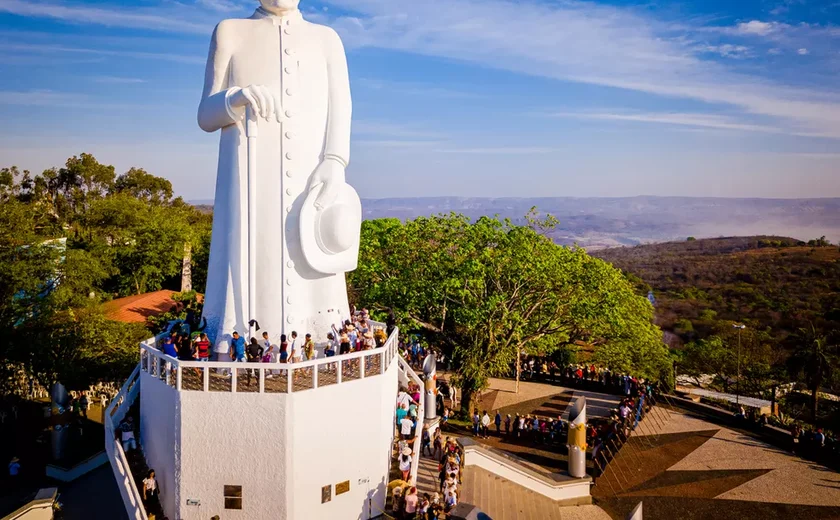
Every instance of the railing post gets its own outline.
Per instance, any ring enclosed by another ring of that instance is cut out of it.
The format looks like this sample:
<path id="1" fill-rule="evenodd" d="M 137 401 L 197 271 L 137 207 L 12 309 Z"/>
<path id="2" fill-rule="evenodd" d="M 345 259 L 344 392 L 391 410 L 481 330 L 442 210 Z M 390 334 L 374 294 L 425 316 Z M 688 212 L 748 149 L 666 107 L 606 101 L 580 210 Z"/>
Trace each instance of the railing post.
<path id="1" fill-rule="evenodd" d="M 236 368 L 232 368 L 231 371 L 231 392 L 236 392 L 237 390 L 237 383 L 238 369 Z M 234 366 L 236 366 L 235 363 Z"/>
<path id="2" fill-rule="evenodd" d="M 182 384 L 182 368 L 179 363 L 177 367 L 176 378 L 176 389 L 181 392 Z"/>
<path id="3" fill-rule="evenodd" d="M 204 393 L 209 391 L 209 387 L 210 371 L 211 369 L 206 366 L 202 368 L 203 389 Z"/>
<path id="4" fill-rule="evenodd" d="M 266 370 L 262 368 L 258 368 L 258 379 L 259 393 L 264 393 L 264 389 L 265 377 Z"/>
<path id="5" fill-rule="evenodd" d="M 337 359 L 337 365 L 336 384 L 341 384 L 342 382 L 343 368 L 341 359 Z"/>
<path id="6" fill-rule="evenodd" d="M 359 360 L 359 364 L 360 368 L 359 369 L 360 379 L 364 378 L 365 376 L 365 367 L 368 357 L 369 356 L 365 356 L 358 358 Z"/>
<path id="7" fill-rule="evenodd" d="M 313 372 L 312 378 L 313 384 L 313 389 L 317 389 L 318 387 L 318 365 L 313 365 L 311 368 Z"/>
<path id="8" fill-rule="evenodd" d="M 383 351 L 379 353 L 380 359 L 380 366 L 381 374 L 385 374 L 387 370 L 388 367 L 385 360 L 386 355 L 386 351 L 384 349 Z"/>
<path id="9" fill-rule="evenodd" d="M 287 393 L 291 394 L 292 393 L 293 385 L 293 373 L 294 371 L 289 360 L 289 365 L 287 371 Z"/>

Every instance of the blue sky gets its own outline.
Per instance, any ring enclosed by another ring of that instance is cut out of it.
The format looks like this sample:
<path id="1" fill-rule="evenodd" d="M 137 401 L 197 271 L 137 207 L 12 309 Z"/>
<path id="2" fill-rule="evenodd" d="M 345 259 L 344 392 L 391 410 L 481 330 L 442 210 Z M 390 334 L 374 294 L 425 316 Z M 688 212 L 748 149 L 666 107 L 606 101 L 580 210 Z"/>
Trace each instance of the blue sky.
<path id="1" fill-rule="evenodd" d="M 335 27 L 347 47 L 354 101 L 353 145 L 348 178 L 363 197 L 420 196 L 604 196 L 675 195 L 783 197 L 840 197 L 840 0 L 573 1 L 555 0 L 301 0 L 306 18 Z M 201 133 L 195 121 L 210 33 L 219 19 L 249 16 L 258 0 L 0 0 L 0 166 L 15 165 L 35 171 L 62 164 L 68 156 L 86 151 L 124 171 L 135 165 L 172 180 L 177 193 L 190 200 L 213 198 L 218 135 Z"/>

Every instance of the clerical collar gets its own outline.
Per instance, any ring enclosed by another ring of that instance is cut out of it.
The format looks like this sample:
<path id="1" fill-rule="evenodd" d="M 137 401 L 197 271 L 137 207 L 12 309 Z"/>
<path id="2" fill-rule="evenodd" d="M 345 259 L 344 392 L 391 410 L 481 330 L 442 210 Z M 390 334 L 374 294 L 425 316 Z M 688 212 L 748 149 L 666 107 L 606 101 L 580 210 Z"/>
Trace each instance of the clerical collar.
<path id="1" fill-rule="evenodd" d="M 284 21 L 299 21 L 303 19 L 301 12 L 297 9 L 288 12 L 282 15 L 276 15 L 268 11 L 261 6 L 256 9 L 252 18 L 271 20 L 275 25 L 278 25 Z"/>

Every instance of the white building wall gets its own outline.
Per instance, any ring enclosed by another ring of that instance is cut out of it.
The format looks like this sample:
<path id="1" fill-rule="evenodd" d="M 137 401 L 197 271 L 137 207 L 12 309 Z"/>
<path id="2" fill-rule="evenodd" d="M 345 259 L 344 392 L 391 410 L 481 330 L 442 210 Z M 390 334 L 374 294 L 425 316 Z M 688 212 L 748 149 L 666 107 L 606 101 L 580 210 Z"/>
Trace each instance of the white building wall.
<path id="1" fill-rule="evenodd" d="M 322 519 L 349 520 L 365 520 L 380 513 L 384 508 L 393 434 L 393 424 L 398 368 L 395 360 L 386 374 L 294 394 L 290 419 L 293 467 L 290 476 L 292 515 L 288 518 L 298 520 Z M 335 485 L 345 481 L 350 481 L 350 492 L 335 496 Z M 331 501 L 321 504 L 321 488 L 331 485 Z M 368 497 L 374 513 L 369 515 Z"/>
<path id="2" fill-rule="evenodd" d="M 142 371 L 140 377 L 141 392 L 140 405 L 140 430 L 141 442 L 149 467 L 155 471 L 161 492 L 161 502 L 166 513 L 171 516 L 179 503 L 178 494 L 180 448 L 180 424 L 179 393 L 163 381 L 158 380 Z"/>
<path id="3" fill-rule="evenodd" d="M 223 392 L 187 392 L 182 392 L 181 408 L 182 438 L 181 452 L 182 458 L 179 516 L 180 520 L 205 520 L 216 514 L 225 519 L 286 519 L 288 503 L 286 477 L 295 478 L 287 472 L 286 445 L 288 421 L 287 396 L 282 394 L 235 393 Z M 224 510 L 224 485 L 242 485 L 242 510 Z M 201 505 L 187 505 L 187 500 L 198 500 Z"/>

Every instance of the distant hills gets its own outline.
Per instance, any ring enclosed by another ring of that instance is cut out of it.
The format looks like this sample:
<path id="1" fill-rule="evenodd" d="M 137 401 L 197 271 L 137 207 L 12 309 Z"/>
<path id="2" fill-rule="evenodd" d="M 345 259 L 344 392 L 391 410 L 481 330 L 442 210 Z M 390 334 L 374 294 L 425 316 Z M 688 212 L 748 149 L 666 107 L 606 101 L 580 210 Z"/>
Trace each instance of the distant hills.
<path id="1" fill-rule="evenodd" d="M 793 199 L 709 198 L 640 196 L 623 198 L 576 198 L 570 197 L 496 198 L 445 197 L 362 199 L 363 213 L 366 219 L 389 217 L 405 219 L 442 213 L 457 212 L 475 218 L 485 215 L 494 215 L 520 222 L 534 205 L 543 213 L 550 213 L 560 220 L 551 237 L 560 244 L 578 244 L 591 250 L 650 243 L 684 240 L 688 237 L 710 237 L 764 235 L 782 235 L 805 241 L 823 236 L 833 242 L 840 241 L 840 198 Z M 212 205 L 212 201 L 193 201 L 197 205 Z"/>
<path id="2" fill-rule="evenodd" d="M 808 246 L 792 238 L 773 236 L 755 236 L 697 240 L 599 250 L 592 254 L 611 263 L 629 275 L 639 285 L 642 292 L 653 291 L 656 301 L 657 323 L 679 343 L 712 334 L 720 319 L 745 323 L 754 330 L 767 331 L 775 342 L 785 346 L 787 338 L 801 328 L 813 324 L 828 330 L 840 328 L 840 248 L 815 240 Z"/>

